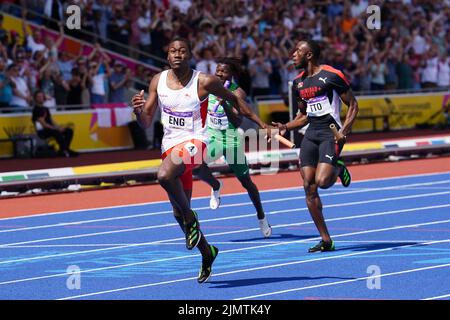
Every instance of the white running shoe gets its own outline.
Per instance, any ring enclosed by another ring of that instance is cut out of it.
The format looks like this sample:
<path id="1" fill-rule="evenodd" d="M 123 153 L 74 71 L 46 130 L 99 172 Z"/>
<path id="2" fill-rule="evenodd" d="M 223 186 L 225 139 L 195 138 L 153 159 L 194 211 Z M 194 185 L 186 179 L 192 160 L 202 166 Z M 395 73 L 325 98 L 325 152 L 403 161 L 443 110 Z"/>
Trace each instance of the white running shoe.
<path id="1" fill-rule="evenodd" d="M 223 186 L 223 184 L 221 180 L 218 180 L 220 185 L 219 189 L 216 191 L 215 192 L 212 188 L 211 190 L 210 207 L 210 208 L 214 210 L 218 208 L 220 205 L 221 196 L 220 198 L 220 192 Z"/>
<path id="2" fill-rule="evenodd" d="M 266 217 L 262 219 L 259 219 L 259 226 L 262 233 L 266 238 L 270 237 L 272 233 L 272 229 L 268 222 Z"/>

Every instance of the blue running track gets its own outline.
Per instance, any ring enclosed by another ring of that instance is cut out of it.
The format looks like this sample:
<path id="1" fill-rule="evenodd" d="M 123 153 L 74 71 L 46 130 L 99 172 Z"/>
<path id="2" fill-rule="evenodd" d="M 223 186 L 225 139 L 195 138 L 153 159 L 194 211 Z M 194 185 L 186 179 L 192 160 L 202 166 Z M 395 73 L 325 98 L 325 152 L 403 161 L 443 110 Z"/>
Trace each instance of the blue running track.
<path id="1" fill-rule="evenodd" d="M 321 191 L 325 217 L 331 234 L 336 244 L 336 252 L 307 254 L 308 248 L 318 242 L 318 234 L 306 208 L 303 191 L 301 187 L 261 192 L 264 207 L 273 230 L 272 238 L 264 238 L 259 229 L 254 209 L 246 193 L 222 196 L 222 205 L 217 211 L 209 210 L 209 198 L 193 199 L 192 204 L 199 214 L 201 227 L 209 242 L 219 247 L 220 253 L 213 267 L 213 275 L 208 282 L 200 285 L 196 280 L 201 260 L 198 250 L 186 251 L 184 236 L 172 216 L 169 202 L 158 202 L 141 205 L 2 219 L 0 221 L 0 299 L 151 299 L 166 300 L 205 299 L 224 300 L 239 299 L 276 300 L 309 299 L 450 299 L 450 172 L 424 175 L 355 182 L 348 188 L 343 188 L 338 182 L 333 188 Z"/>

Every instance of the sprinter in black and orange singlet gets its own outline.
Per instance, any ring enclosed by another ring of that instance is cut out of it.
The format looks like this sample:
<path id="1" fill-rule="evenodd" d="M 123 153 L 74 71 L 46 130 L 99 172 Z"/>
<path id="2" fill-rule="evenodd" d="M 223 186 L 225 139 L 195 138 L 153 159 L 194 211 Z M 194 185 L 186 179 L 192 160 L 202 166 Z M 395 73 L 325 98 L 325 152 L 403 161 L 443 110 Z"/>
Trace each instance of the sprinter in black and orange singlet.
<path id="1" fill-rule="evenodd" d="M 293 82 L 293 90 L 299 104 L 299 113 L 295 119 L 285 124 L 274 123 L 280 130 L 281 135 L 287 130 L 303 127 L 309 122 L 309 126 L 302 141 L 300 151 L 301 175 L 303 179 L 307 206 L 322 239 L 318 244 L 310 248 L 308 252 L 325 251 L 334 251 L 334 243 L 329 234 L 322 212 L 322 204 L 318 192 L 318 188 L 326 189 L 332 187 L 339 176 L 344 187 L 348 187 L 351 181 L 350 173 L 339 156 L 358 112 L 358 104 L 343 73 L 327 65 L 320 65 L 318 61 L 320 54 L 320 47 L 315 41 L 307 40 L 298 42 L 292 57 L 297 69 L 304 69 Z M 349 107 L 344 124 L 340 121 L 341 100 Z M 330 129 L 330 124 L 334 124 L 339 131 L 336 137 Z"/>

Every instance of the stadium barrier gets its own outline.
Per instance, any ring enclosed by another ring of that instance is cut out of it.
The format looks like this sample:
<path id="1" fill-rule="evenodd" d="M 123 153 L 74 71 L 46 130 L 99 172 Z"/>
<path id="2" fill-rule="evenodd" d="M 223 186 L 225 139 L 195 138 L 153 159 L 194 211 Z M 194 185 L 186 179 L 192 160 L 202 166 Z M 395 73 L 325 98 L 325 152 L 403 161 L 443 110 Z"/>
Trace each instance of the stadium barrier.
<path id="1" fill-rule="evenodd" d="M 75 150 L 84 152 L 103 151 L 130 149 L 134 147 L 133 141 L 128 127 L 128 123 L 134 120 L 131 109 L 125 104 L 104 104 L 92 106 L 95 108 L 65 111 L 52 110 L 52 117 L 56 123 L 62 126 L 66 125 L 72 127 L 74 131 L 74 135 L 71 148 Z M 0 140 L 6 142 L 14 136 L 26 135 L 35 135 L 35 129 L 32 123 L 31 116 L 31 110 L 29 107 L 28 111 L 24 111 L 16 113 L 6 113 L 0 114 Z M 0 158 L 9 157 L 14 155 L 13 141 L 11 139 L 10 143 L 0 143 Z M 14 132 L 13 136 L 9 133 Z"/>
<path id="2" fill-rule="evenodd" d="M 396 130 L 430 127 L 437 125 L 445 121 L 443 109 L 450 104 L 450 91 L 443 91 L 439 92 L 428 92 L 408 93 L 377 95 L 358 95 L 357 97 L 359 108 L 359 113 L 353 127 L 353 132 L 366 132 Z M 255 103 L 260 117 L 264 122 L 268 123 L 282 119 L 287 120 L 292 119 L 295 115 L 297 111 L 291 98 L 288 107 L 282 98 L 271 97 L 255 97 Z M 343 105 L 341 115 L 341 119 L 345 119 L 347 107 Z"/>

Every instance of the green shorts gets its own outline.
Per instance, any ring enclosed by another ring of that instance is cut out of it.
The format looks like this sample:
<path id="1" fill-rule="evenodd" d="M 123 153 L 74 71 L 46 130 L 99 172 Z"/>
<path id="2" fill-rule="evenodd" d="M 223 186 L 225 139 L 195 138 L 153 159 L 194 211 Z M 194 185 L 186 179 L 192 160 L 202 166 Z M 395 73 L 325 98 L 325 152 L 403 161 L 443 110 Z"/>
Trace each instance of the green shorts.
<path id="1" fill-rule="evenodd" d="M 228 129 L 228 134 L 222 134 L 216 130 L 213 134 L 208 129 L 209 135 L 209 143 L 207 148 L 208 152 L 209 161 L 213 161 L 219 158 L 223 155 L 229 166 L 234 173 L 238 178 L 247 175 L 249 172 L 249 168 L 244 149 L 242 145 L 240 136 L 236 133 L 231 135 Z"/>

